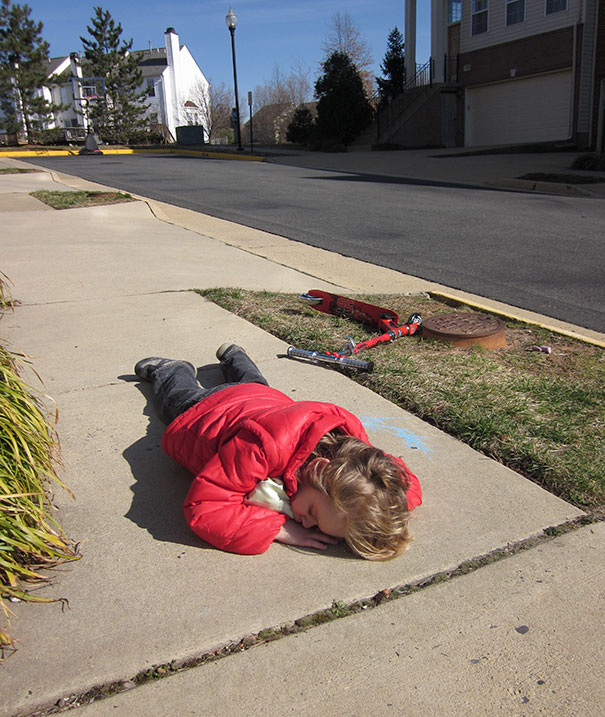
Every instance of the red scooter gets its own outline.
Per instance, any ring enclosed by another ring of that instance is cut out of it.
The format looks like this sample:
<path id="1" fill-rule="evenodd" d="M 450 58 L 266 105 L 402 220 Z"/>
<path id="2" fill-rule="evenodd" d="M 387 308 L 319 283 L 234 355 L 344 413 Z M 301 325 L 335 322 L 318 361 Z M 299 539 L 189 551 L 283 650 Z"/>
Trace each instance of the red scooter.
<path id="1" fill-rule="evenodd" d="M 316 363 L 335 364 L 360 370 L 373 371 L 373 362 L 350 358 L 360 351 L 384 343 L 391 342 L 400 337 L 421 332 L 422 320 L 421 314 L 413 313 L 405 324 L 399 325 L 399 316 L 394 311 L 360 301 L 347 296 L 342 296 L 319 290 L 311 290 L 305 294 L 300 295 L 299 299 L 321 312 L 352 319 L 375 327 L 382 334 L 358 343 L 351 338 L 347 337 L 348 344 L 337 352 L 318 352 L 289 347 L 287 353 L 288 357 L 303 359 Z"/>

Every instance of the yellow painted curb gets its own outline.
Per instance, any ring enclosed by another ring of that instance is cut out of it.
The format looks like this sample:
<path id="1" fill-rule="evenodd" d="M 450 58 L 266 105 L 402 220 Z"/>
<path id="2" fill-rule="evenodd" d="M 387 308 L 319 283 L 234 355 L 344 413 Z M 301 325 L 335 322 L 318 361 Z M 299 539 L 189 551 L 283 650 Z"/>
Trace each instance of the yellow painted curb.
<path id="1" fill-rule="evenodd" d="M 513 320 L 532 325 L 587 343 L 597 346 L 601 348 L 605 348 L 605 342 L 595 338 L 589 337 L 578 332 L 561 328 L 554 325 L 533 320 L 529 318 L 517 315 L 497 309 L 491 306 L 442 292 L 431 290 L 427 292 L 430 296 L 447 300 L 479 310 L 498 315 Z"/>
<path id="2" fill-rule="evenodd" d="M 214 158 L 262 162 L 265 160 L 265 156 L 255 156 L 240 154 L 217 152 L 211 152 L 199 150 L 171 149 L 137 149 L 126 148 L 122 149 L 101 149 L 103 155 L 120 154 L 137 154 L 141 153 L 156 154 L 176 154 L 193 155 Z M 0 158 L 5 157 L 12 158 L 33 157 L 56 156 L 79 156 L 78 151 L 72 150 L 17 150 L 13 151 L 0 152 Z"/>
<path id="3" fill-rule="evenodd" d="M 149 149 L 134 149 L 130 150 L 108 150 L 107 154 L 114 153 L 165 153 L 174 154 L 195 155 L 204 157 L 240 160 L 262 162 L 265 160 L 265 156 L 255 156 L 251 155 L 216 152 L 212 152 L 201 150 L 171 149 L 147 150 Z"/>
<path id="4" fill-rule="evenodd" d="M 0 152 L 0 158 L 6 157 L 11 158 L 31 157 L 52 156 L 76 156 L 78 153 L 70 150 L 24 150 L 22 151 L 4 151 Z"/>

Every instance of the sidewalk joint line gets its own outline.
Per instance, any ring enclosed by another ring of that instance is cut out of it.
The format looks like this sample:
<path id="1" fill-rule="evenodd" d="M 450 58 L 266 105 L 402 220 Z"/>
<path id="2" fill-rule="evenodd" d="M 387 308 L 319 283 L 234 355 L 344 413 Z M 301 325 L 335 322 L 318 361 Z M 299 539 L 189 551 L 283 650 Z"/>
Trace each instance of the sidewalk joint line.
<path id="1" fill-rule="evenodd" d="M 15 308 L 24 308 L 53 306 L 67 304 L 82 304 L 99 303 L 99 296 L 85 297 L 65 299 L 50 301 L 28 301 L 14 300 Z M 151 296 L 162 294 L 181 293 L 185 293 L 190 292 L 195 293 L 199 290 L 195 288 L 173 288 L 171 289 L 163 289 L 143 291 L 132 293 L 117 294 L 112 296 L 105 297 L 101 297 L 101 301 L 121 300 L 125 298 Z M 12 312 L 4 315 L 14 315 Z"/>
<path id="2" fill-rule="evenodd" d="M 598 509 L 560 524 L 543 529 L 540 533 L 493 550 L 488 553 L 462 561 L 457 567 L 441 571 L 409 583 L 381 590 L 372 596 L 347 603 L 335 600 L 331 606 L 283 624 L 266 628 L 254 633 L 246 635 L 200 655 L 153 666 L 140 672 L 129 678 L 95 686 L 85 692 L 61 698 L 52 705 L 38 708 L 28 713 L 28 717 L 42 717 L 53 714 L 57 714 L 129 691 L 139 686 L 218 661 L 233 655 L 292 635 L 301 633 L 336 620 L 376 608 L 381 605 L 407 596 L 438 584 L 448 582 L 494 563 L 548 543 L 556 538 L 585 527 L 605 521 L 605 512 Z"/>

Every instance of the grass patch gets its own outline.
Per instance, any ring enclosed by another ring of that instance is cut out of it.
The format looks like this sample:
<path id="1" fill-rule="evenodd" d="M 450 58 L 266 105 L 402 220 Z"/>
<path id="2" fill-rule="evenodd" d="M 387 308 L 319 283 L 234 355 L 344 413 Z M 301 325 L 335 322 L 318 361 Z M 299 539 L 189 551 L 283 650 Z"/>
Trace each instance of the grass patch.
<path id="1" fill-rule="evenodd" d="M 0 174 L 15 174 L 34 173 L 38 173 L 42 170 L 32 169 L 19 168 L 13 167 L 6 168 L 0 168 Z"/>
<path id="2" fill-rule="evenodd" d="M 507 322 L 508 348 L 495 350 L 453 348 L 446 344 L 415 337 L 404 337 L 390 344 L 379 346 L 358 355 L 375 362 L 372 374 L 349 372 L 352 379 L 534 481 L 553 493 L 583 508 L 598 509 L 605 505 L 605 463 L 603 435 L 605 395 L 605 362 L 603 349 L 537 327 L 516 322 Z M 224 289 L 208 289 L 199 294 L 296 347 L 309 350 L 339 350 L 348 334 L 359 341 L 376 334 L 358 323 L 318 312 L 299 302 L 294 295 Z M 431 298 L 394 295 L 359 296 L 364 301 L 394 309 L 404 322 L 410 313 L 417 311 L 425 318 L 458 310 Z M 536 345 L 549 345 L 553 351 L 549 354 L 531 350 Z M 343 370 L 337 367 L 317 367 L 316 371 Z"/>
<path id="3" fill-rule="evenodd" d="M 592 184 L 605 182 L 605 177 L 588 175 L 583 175 L 560 173 L 541 173 L 529 173 L 519 176 L 518 179 L 534 181 L 538 181 L 555 183 L 574 184 Z"/>
<path id="4" fill-rule="evenodd" d="M 107 191 L 59 191 L 39 190 L 30 193 L 33 197 L 56 209 L 65 209 L 105 205 L 134 201 L 138 201 L 127 193 Z"/>
<path id="5" fill-rule="evenodd" d="M 52 482 L 62 485 L 56 473 L 58 443 L 54 430 L 36 397 L 20 377 L 20 370 L 27 359 L 9 352 L 0 345 L 0 606 L 7 621 L 11 613 L 6 601 L 54 602 L 27 592 L 22 584 L 46 582 L 46 578 L 39 572 L 41 568 L 53 567 L 63 561 L 77 558 L 76 550 L 65 537 L 52 515 L 52 500 L 48 489 Z M 0 625 L 0 659 L 13 643 L 6 626 Z"/>

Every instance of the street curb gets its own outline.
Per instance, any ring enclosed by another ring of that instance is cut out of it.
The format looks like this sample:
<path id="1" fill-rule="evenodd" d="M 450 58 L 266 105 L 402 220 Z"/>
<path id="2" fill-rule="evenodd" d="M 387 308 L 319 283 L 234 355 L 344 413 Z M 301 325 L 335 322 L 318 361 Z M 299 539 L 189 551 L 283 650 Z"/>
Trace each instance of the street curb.
<path id="1" fill-rule="evenodd" d="M 595 336 L 590 336 L 586 332 L 603 335 L 599 332 L 568 324 L 571 328 L 556 325 L 556 319 L 549 321 L 549 317 L 538 315 L 531 316 L 535 312 L 504 304 L 504 308 L 494 305 L 489 301 L 481 301 L 482 297 L 464 292 L 460 295 L 437 289 L 430 288 L 431 283 L 434 287 L 436 282 L 426 282 L 430 285 L 420 291 L 440 299 L 471 307 L 481 311 L 501 316 L 507 319 L 537 326 L 561 335 L 605 349 L 605 340 Z M 154 205 L 157 201 L 143 195 L 131 194 L 137 199 L 145 203 L 152 214 L 159 221 L 178 224 L 184 228 L 195 231 L 187 222 L 179 222 L 159 216 Z M 59 183 L 64 183 L 68 176 L 72 181 L 72 186 L 78 187 L 79 182 L 84 181 L 86 185 L 92 183 L 73 175 L 59 176 L 63 173 L 43 168 Z M 270 261 L 275 261 L 269 255 L 259 254 Z M 228 244 L 225 240 L 215 236 L 215 240 Z M 290 268 L 300 270 L 298 267 L 288 264 Z M 107 187 L 115 191 L 123 191 L 112 187 Z M 324 281 L 334 282 L 324 277 Z M 254 254 L 254 250 L 246 249 Z M 108 186 L 93 183 L 104 187 Z M 283 238 L 287 241 L 297 242 Z M 309 246 L 309 250 L 315 249 Z M 514 180 L 520 182 L 525 180 Z M 238 222 L 228 222 L 234 224 Z"/>
<path id="2" fill-rule="evenodd" d="M 265 162 L 266 156 L 236 154 L 219 152 L 212 152 L 200 150 L 172 149 L 136 149 L 126 148 L 124 149 L 103 149 L 101 154 L 106 155 L 156 154 L 177 154 L 190 155 L 213 158 L 259 162 Z M 78 151 L 70 150 L 26 150 L 24 151 L 14 151 L 0 152 L 0 158 L 5 157 L 18 159 L 24 157 L 33 157 L 80 156 Z"/>
<path id="3" fill-rule="evenodd" d="M 504 318 L 536 326 L 567 337 L 597 346 L 601 348 L 605 348 L 605 340 L 591 337 L 577 331 L 563 328 L 547 322 L 538 321 L 531 318 L 522 316 L 511 311 L 510 312 L 499 309 L 482 302 L 464 298 L 445 292 L 429 290 L 427 293 L 432 297 L 467 306 L 486 313 L 495 314 Z"/>
<path id="4" fill-rule="evenodd" d="M 586 197 L 596 197 L 600 196 L 587 190 L 571 184 L 515 179 L 503 179 L 489 182 L 489 186 L 527 191 L 533 191 L 541 193 Z"/>

